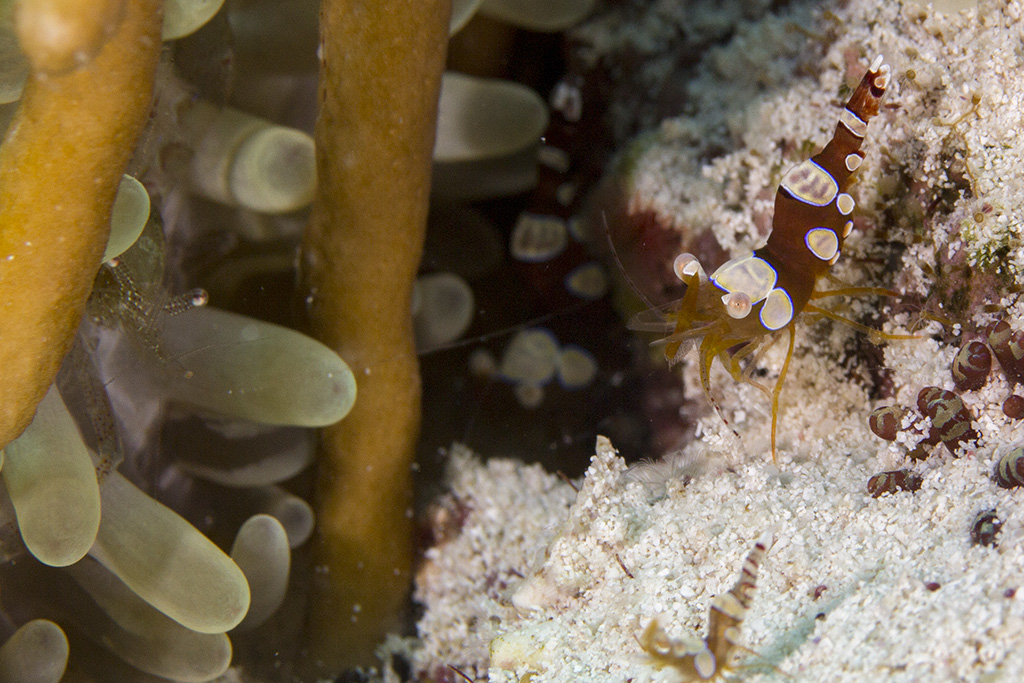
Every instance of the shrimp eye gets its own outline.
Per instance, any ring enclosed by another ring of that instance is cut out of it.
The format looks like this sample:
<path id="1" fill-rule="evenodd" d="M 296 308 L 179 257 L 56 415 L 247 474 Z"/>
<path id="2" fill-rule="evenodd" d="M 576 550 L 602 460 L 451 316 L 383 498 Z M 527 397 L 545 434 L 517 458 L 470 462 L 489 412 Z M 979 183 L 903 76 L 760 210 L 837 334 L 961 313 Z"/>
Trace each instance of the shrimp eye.
<path id="1" fill-rule="evenodd" d="M 736 291 L 725 294 L 722 298 L 724 305 L 729 316 L 735 319 L 740 319 L 744 318 L 750 313 L 752 306 L 750 296 L 743 292 Z"/>
<path id="2" fill-rule="evenodd" d="M 681 253 L 675 259 L 673 265 L 673 271 L 680 280 L 685 281 L 696 274 L 701 270 L 701 266 L 698 260 L 693 254 L 687 253 Z"/>

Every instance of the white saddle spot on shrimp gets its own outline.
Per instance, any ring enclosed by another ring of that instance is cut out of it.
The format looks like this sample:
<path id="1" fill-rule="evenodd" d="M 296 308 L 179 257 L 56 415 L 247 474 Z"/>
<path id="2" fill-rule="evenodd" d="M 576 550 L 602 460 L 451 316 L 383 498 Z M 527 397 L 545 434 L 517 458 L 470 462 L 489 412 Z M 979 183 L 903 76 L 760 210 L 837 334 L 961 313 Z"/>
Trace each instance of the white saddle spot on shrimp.
<path id="1" fill-rule="evenodd" d="M 840 123 L 849 130 L 850 133 L 856 137 L 863 139 L 867 131 L 867 123 L 847 108 L 840 113 Z"/>
<path id="2" fill-rule="evenodd" d="M 769 293 L 761 309 L 759 317 L 764 327 L 772 331 L 780 329 L 786 325 L 793 319 L 794 309 L 790 295 L 784 289 L 776 288 Z"/>
<path id="3" fill-rule="evenodd" d="M 830 173 L 812 160 L 808 159 L 796 165 L 787 172 L 781 182 L 781 187 L 795 198 L 805 203 L 815 206 L 825 206 L 833 200 L 838 192 L 838 184 Z"/>
<path id="4" fill-rule="evenodd" d="M 838 251 L 839 246 L 837 234 L 832 230 L 822 227 L 816 227 L 807 232 L 805 236 L 805 243 L 807 247 L 815 256 L 823 261 L 828 261 L 834 257 Z"/>
<path id="5" fill-rule="evenodd" d="M 851 195 L 845 193 L 841 193 L 836 200 L 837 209 L 840 213 L 845 216 L 850 214 L 854 210 L 855 203 Z"/>
<path id="6" fill-rule="evenodd" d="M 748 254 L 733 259 L 725 263 L 712 274 L 711 279 L 719 288 L 729 293 L 736 292 L 742 292 L 750 298 L 751 303 L 755 304 L 765 298 L 775 285 L 777 281 L 777 274 L 775 270 L 767 261 L 752 254 Z"/>

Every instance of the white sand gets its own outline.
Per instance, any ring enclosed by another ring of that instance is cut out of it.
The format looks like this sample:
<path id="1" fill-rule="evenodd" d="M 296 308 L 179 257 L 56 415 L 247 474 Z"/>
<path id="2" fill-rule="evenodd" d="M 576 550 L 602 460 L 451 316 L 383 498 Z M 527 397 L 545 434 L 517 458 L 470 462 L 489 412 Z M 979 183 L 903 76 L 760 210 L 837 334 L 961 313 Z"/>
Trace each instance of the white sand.
<path id="1" fill-rule="evenodd" d="M 672 480 L 660 495 L 624 473 L 624 464 L 610 451 L 601 452 L 588 472 L 583 489 L 567 516 L 569 487 L 533 468 L 500 461 L 484 467 L 456 453 L 461 472 L 453 483 L 454 494 L 474 507 L 459 537 L 432 552 L 432 563 L 420 578 L 419 598 L 429 607 L 417 662 L 429 670 L 452 663 L 470 675 L 483 675 L 488 645 L 495 638 L 489 681 L 518 681 L 532 671 L 535 681 L 679 680 L 671 669 L 656 672 L 635 639 L 657 614 L 674 637 L 702 634 L 711 597 L 731 588 L 744 557 L 759 537 L 772 532 L 776 538 L 763 563 L 756 596 L 742 628 L 744 643 L 762 655 L 745 661 L 774 665 L 798 681 L 870 681 L 1016 680 L 1012 673 L 1024 671 L 1024 599 L 1005 597 L 1007 588 L 1024 589 L 1024 553 L 1019 492 L 999 491 L 990 480 L 987 464 L 980 458 L 951 459 L 927 476 L 921 491 L 873 499 L 863 489 L 872 468 L 831 448 L 817 459 L 775 467 L 763 459 L 693 480 L 688 486 Z M 969 530 L 976 512 L 993 506 L 1006 521 L 995 549 L 971 545 Z M 556 517 L 563 520 L 544 560 L 538 555 Z M 756 670 L 750 679 L 789 680 L 772 670 Z M 982 678 L 999 670 L 1007 676 Z M 815 587 L 826 587 L 815 600 Z"/>

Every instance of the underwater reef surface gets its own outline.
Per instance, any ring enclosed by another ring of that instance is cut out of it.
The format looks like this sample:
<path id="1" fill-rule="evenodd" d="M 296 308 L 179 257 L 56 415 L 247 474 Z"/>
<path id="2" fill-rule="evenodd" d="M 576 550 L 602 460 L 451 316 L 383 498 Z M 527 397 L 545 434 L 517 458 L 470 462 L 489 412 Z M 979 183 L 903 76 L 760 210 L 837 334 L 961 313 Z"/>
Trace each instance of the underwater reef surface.
<path id="1" fill-rule="evenodd" d="M 457 445 L 452 449 L 449 491 L 434 511 L 435 543 L 417 577 L 417 599 L 425 606 L 418 637 L 390 644 L 429 679 L 510 681 L 685 681 L 678 669 L 645 651 L 643 634 L 655 617 L 672 644 L 704 636 L 712 597 L 730 590 L 756 541 L 766 542 L 757 587 L 736 639 L 732 669 L 750 680 L 847 681 L 1009 681 L 1024 671 L 1024 520 L 1019 482 L 1024 482 L 1024 426 L 1010 398 L 1021 380 L 1022 306 L 1024 164 L 1021 29 L 1024 7 L 1020 2 L 982 2 L 945 13 L 919 4 L 855 1 L 814 11 L 797 2 L 777 14 L 739 25 L 727 46 L 708 49 L 683 93 L 686 111 L 633 141 L 617 168 L 632 214 L 649 214 L 688 245 L 709 232 L 729 258 L 762 244 L 768 233 L 775 190 L 784 172 L 825 144 L 853 87 L 879 53 L 892 67 L 894 78 L 880 114 L 870 124 L 853 190 L 855 227 L 832 274 L 855 286 L 892 288 L 900 296 L 829 299 L 829 309 L 876 329 L 920 337 L 871 345 L 865 335 L 837 322 L 798 324 L 795 351 L 780 399 L 777 462 L 770 453 L 771 406 L 758 388 L 733 381 L 716 362 L 709 382 L 728 424 L 711 410 L 697 420 L 695 441 L 659 460 L 629 469 L 604 440 L 578 490 L 538 467 L 493 459 L 485 465 Z M 970 340 L 988 344 L 991 366 L 970 371 L 980 381 L 963 383 L 952 370 L 959 349 Z M 771 386 L 785 362 L 784 343 L 761 356 L 755 377 Z M 893 405 L 891 429 L 869 426 L 869 413 Z M 682 368 L 689 395 L 701 393 L 693 358 Z"/>

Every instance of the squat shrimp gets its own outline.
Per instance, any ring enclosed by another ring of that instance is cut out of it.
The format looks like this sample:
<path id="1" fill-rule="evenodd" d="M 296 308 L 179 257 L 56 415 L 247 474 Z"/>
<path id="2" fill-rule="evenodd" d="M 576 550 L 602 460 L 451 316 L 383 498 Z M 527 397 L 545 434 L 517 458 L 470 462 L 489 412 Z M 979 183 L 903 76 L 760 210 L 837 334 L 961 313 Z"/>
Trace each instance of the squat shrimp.
<path id="1" fill-rule="evenodd" d="M 735 673 L 737 669 L 736 660 L 741 650 L 749 650 L 738 642 L 740 628 L 754 595 L 759 567 L 766 552 L 766 543 L 759 540 L 744 562 L 739 579 L 728 592 L 713 599 L 708 615 L 708 636 L 704 639 L 685 638 L 676 642 L 669 638 L 657 619 L 652 620 L 639 640 L 641 646 L 657 668 L 672 666 L 689 680 L 712 680 Z"/>
<path id="2" fill-rule="evenodd" d="M 708 277 L 695 255 L 682 253 L 674 261 L 674 272 L 687 286 L 684 297 L 661 308 L 639 314 L 629 323 L 632 329 L 670 333 L 659 342 L 665 344 L 665 356 L 670 363 L 678 362 L 699 341 L 697 360 L 702 388 L 710 403 L 722 414 L 710 393 L 709 370 L 716 356 L 734 379 L 756 386 L 772 400 L 771 450 L 775 461 L 778 400 L 794 349 L 794 324 L 801 312 L 809 312 L 840 320 L 875 336 L 881 333 L 813 305 L 810 301 L 834 295 L 878 294 L 893 295 L 888 290 L 866 287 L 819 288 L 819 279 L 831 279 L 829 271 L 839 258 L 844 240 L 852 231 L 854 200 L 846 191 L 865 156 L 860 150 L 870 119 L 876 116 L 891 79 L 891 71 L 880 55 L 873 61 L 842 112 L 832 138 L 821 152 L 786 171 L 776 194 L 772 230 L 764 247 L 728 261 Z M 784 329 L 788 332 L 788 351 L 778 379 L 771 390 L 752 379 L 740 365 L 742 360 L 768 348 Z M 913 338 L 901 335 L 881 335 L 890 338 Z"/>

